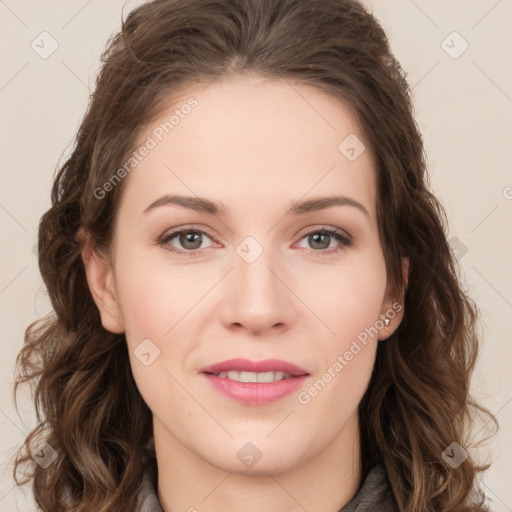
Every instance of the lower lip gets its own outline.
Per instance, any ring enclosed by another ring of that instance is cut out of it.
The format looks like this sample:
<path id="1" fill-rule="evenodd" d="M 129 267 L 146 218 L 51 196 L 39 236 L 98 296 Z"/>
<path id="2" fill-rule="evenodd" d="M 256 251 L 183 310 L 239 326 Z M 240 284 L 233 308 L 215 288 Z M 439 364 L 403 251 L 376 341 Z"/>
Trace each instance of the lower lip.
<path id="1" fill-rule="evenodd" d="M 279 381 L 266 383 L 240 382 L 225 378 L 220 378 L 214 375 L 203 373 L 203 374 L 214 388 L 225 395 L 235 399 L 241 403 L 253 405 L 265 405 L 276 401 L 298 390 L 303 384 L 308 375 L 299 376 L 283 379 Z"/>

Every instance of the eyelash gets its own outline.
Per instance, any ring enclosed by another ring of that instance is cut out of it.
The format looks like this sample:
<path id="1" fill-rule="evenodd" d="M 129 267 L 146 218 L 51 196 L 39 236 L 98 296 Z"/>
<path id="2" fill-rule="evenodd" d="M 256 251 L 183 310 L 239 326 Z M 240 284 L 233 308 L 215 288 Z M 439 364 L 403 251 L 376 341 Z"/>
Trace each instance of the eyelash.
<path id="1" fill-rule="evenodd" d="M 312 234 L 327 234 L 341 243 L 334 248 L 321 250 L 309 249 L 309 254 L 314 255 L 321 255 L 337 253 L 352 245 L 352 239 L 348 236 L 338 231 L 331 229 L 315 229 L 305 233 L 300 239 L 301 240 Z M 165 247 L 168 250 L 173 253 L 180 255 L 185 255 L 190 257 L 200 253 L 202 249 L 183 251 L 178 250 L 169 245 L 167 245 L 171 240 L 184 233 L 193 233 L 205 235 L 214 241 L 214 238 L 205 231 L 193 228 L 181 228 L 181 229 L 167 233 L 158 240 L 158 244 Z"/>

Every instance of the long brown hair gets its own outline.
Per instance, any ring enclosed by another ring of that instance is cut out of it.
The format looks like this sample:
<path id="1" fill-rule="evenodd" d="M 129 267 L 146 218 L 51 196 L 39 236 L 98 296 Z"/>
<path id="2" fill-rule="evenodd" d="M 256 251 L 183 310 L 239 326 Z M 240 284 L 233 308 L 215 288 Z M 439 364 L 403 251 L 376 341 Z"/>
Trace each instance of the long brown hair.
<path id="1" fill-rule="evenodd" d="M 100 200 L 94 192 L 105 184 L 133 150 L 138 136 L 163 104 L 191 85 L 246 73 L 311 85 L 339 99 L 355 113 L 376 158 L 378 223 L 389 281 L 397 294 L 404 290 L 400 255 L 409 256 L 410 274 L 404 302 L 405 316 L 396 333 L 379 345 L 374 372 L 367 391 L 359 407 L 363 475 L 378 458 L 383 461 L 400 511 L 486 511 L 475 477 L 490 465 L 480 466 L 470 457 L 454 469 L 441 456 L 454 441 L 467 450 L 473 446 L 469 428 L 480 415 L 498 424 L 492 413 L 472 400 L 468 388 L 478 352 L 477 307 L 462 288 L 458 265 L 447 244 L 445 211 L 429 190 L 422 139 L 414 119 L 412 101 L 405 75 L 391 52 L 384 32 L 375 18 L 355 0 L 155 0 L 133 10 L 122 23 L 122 31 L 109 41 L 91 102 L 78 132 L 72 154 L 57 172 L 52 190 L 52 205 L 40 221 L 38 245 L 39 267 L 55 312 L 27 327 L 24 347 L 18 356 L 19 374 L 16 384 L 33 383 L 38 423 L 18 452 L 14 473 L 20 485 L 31 480 L 36 502 L 45 511 L 125 511 L 134 509 L 137 489 L 150 454 L 146 448 L 152 436 L 152 415 L 139 393 L 131 373 L 125 337 L 105 331 L 87 284 L 77 232 L 84 227 L 99 251 L 108 254 L 124 179 Z M 31 452 L 43 439 L 58 453 L 56 461 L 45 469 L 32 461 Z M 26 479 L 18 479 L 23 467 Z"/>

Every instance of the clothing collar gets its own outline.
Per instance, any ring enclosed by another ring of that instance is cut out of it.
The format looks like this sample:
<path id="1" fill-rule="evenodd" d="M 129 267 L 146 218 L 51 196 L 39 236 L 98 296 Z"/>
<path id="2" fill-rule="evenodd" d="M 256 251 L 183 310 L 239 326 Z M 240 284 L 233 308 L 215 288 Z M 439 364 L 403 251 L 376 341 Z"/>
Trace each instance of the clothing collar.
<path id="1" fill-rule="evenodd" d="M 339 512 L 397 512 L 398 508 L 392 492 L 383 463 L 378 463 L 371 468 L 354 496 Z M 163 512 L 158 500 L 156 491 L 157 483 L 155 466 L 148 469 L 139 488 L 138 495 L 136 512 Z"/>

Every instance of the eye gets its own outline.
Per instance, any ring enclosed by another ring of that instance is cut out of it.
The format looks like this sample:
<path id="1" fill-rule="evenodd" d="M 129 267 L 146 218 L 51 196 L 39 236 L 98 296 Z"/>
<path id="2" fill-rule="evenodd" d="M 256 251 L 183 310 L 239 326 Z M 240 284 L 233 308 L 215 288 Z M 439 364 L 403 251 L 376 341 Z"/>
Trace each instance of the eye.
<path id="1" fill-rule="evenodd" d="M 352 238 L 343 233 L 332 229 L 317 229 L 306 233 L 301 239 L 301 241 L 305 239 L 312 249 L 310 251 L 311 254 L 329 254 L 338 252 L 352 245 Z M 332 242 L 339 242 L 333 246 Z"/>
<path id="2" fill-rule="evenodd" d="M 182 228 L 166 234 L 157 242 L 171 252 L 178 254 L 189 256 L 196 255 L 206 248 L 203 244 L 208 239 L 213 241 L 213 238 L 204 231 L 198 229 L 188 228 Z M 352 245 L 352 237 L 334 229 L 317 229 L 309 231 L 299 241 L 305 240 L 309 243 L 311 248 L 309 252 L 314 255 L 336 253 Z M 336 241 L 338 244 L 331 244 Z"/>
<path id="3" fill-rule="evenodd" d="M 203 242 L 207 239 L 213 240 L 206 232 L 200 230 L 188 228 L 173 231 L 164 235 L 159 241 L 159 244 L 166 247 L 170 251 L 179 254 L 194 255 L 199 250 L 204 249 Z M 178 250 L 171 242 L 176 239 L 175 244 L 179 244 Z M 179 250 L 180 246 L 183 250 Z"/>

